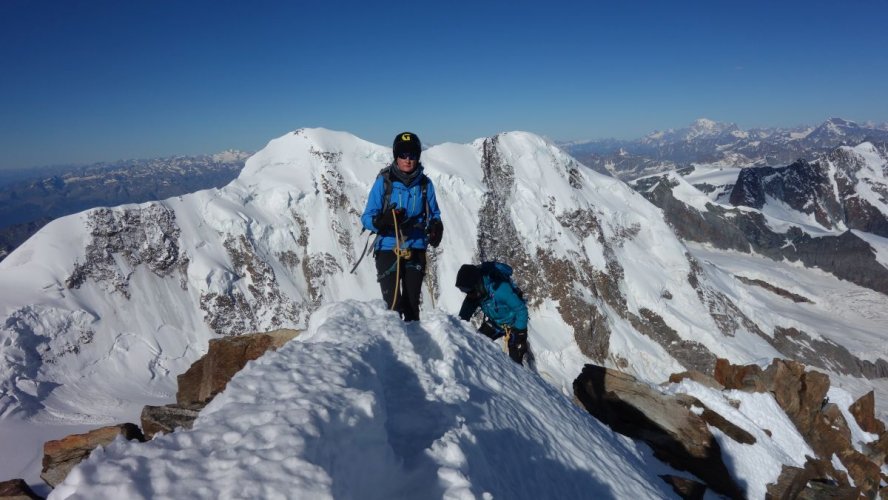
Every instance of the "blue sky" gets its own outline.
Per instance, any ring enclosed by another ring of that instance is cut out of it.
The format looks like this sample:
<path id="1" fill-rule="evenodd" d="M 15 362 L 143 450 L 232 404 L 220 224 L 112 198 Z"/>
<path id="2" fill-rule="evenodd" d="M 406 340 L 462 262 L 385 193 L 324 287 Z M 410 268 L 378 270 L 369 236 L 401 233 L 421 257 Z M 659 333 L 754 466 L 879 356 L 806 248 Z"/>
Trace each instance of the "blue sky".
<path id="1" fill-rule="evenodd" d="M 317 126 L 346 131 L 379 144 L 388 144 L 397 132 L 407 129 L 417 132 L 425 143 L 462 142 L 508 130 L 526 130 L 557 140 L 638 137 L 656 129 L 683 127 L 699 117 L 737 123 L 741 128 L 819 123 L 832 115 L 858 121 L 888 121 L 888 0 L 728 2 L 715 1 L 527 2 L 460 1 L 436 2 L 313 2 L 118 0 L 0 0 L 0 168 L 216 152 L 228 148 L 255 150 L 292 129 Z"/>

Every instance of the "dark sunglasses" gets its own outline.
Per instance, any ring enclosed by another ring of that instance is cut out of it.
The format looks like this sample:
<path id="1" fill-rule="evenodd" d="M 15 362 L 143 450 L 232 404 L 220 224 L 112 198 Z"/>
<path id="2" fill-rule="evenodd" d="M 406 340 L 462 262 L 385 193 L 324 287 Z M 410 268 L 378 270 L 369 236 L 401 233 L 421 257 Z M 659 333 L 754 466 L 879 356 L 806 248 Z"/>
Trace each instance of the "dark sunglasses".
<path id="1" fill-rule="evenodd" d="M 415 153 L 406 152 L 402 152 L 398 154 L 398 158 L 407 160 L 411 160 L 415 161 L 419 159 L 419 155 Z"/>

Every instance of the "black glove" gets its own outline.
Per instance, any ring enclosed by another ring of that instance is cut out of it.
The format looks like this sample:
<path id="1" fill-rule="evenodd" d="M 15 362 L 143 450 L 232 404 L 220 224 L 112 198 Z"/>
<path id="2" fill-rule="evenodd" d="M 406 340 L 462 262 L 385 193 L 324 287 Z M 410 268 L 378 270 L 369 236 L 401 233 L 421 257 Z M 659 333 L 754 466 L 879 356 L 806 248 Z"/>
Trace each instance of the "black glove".
<path id="1" fill-rule="evenodd" d="M 379 233 L 393 233 L 395 220 L 396 218 L 399 225 L 405 220 L 405 210 L 402 208 L 397 208 L 393 205 L 389 205 L 390 206 L 380 212 L 372 219 L 372 223 Z"/>
<path id="2" fill-rule="evenodd" d="M 486 336 L 492 340 L 496 340 L 505 335 L 505 332 L 500 328 L 488 320 L 484 320 L 486 321 L 478 328 L 478 332 Z"/>
<path id="3" fill-rule="evenodd" d="M 528 351 L 528 341 L 527 328 L 523 329 L 513 329 L 510 334 L 508 347 L 509 349 L 509 355 L 512 360 L 520 364 L 522 363 L 524 357 Z"/>
<path id="4" fill-rule="evenodd" d="M 433 219 L 428 226 L 426 230 L 427 235 L 429 243 L 432 247 L 436 247 L 440 244 L 443 234 L 443 222 L 439 219 Z"/>

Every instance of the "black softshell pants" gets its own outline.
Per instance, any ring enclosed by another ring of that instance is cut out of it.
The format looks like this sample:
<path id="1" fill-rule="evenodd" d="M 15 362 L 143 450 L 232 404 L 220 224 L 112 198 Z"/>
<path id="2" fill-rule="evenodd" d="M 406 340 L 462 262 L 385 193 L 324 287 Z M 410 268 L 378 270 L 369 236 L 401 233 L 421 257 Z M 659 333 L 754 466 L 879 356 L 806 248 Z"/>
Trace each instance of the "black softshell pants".
<path id="1" fill-rule="evenodd" d="M 390 309 L 394 299 L 395 307 L 405 321 L 418 321 L 422 286 L 426 268 L 426 254 L 424 250 L 411 250 L 411 255 L 409 259 L 401 258 L 398 269 L 396 254 L 392 251 L 378 251 L 375 256 L 377 275 L 384 301 Z M 396 279 L 400 280 L 397 297 L 395 297 Z"/>

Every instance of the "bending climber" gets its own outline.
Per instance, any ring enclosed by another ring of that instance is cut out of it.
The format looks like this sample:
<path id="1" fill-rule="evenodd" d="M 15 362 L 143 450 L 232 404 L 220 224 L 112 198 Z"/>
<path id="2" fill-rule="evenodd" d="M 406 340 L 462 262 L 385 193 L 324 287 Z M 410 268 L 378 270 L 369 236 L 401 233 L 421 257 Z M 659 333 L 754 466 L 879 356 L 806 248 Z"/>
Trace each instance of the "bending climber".
<path id="1" fill-rule="evenodd" d="M 459 313 L 461 319 L 469 321 L 480 307 L 486 319 L 477 331 L 493 340 L 506 336 L 509 354 L 512 360 L 520 364 L 528 350 L 527 328 L 528 324 L 528 310 L 522 293 L 511 279 L 512 270 L 510 266 L 499 262 L 485 262 L 479 265 L 464 264 L 457 273 L 456 286 L 466 295 Z"/>

